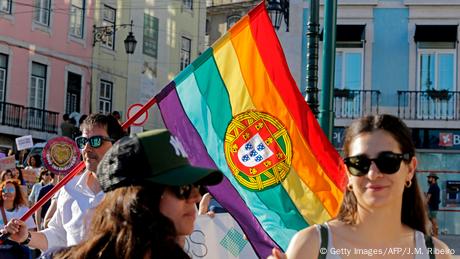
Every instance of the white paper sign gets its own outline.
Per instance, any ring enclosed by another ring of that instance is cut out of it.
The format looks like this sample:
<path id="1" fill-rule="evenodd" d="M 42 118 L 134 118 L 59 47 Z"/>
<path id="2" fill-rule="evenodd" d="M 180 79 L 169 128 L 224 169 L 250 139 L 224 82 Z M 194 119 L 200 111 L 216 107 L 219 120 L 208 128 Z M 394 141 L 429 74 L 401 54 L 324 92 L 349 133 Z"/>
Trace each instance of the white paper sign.
<path id="1" fill-rule="evenodd" d="M 140 78 L 141 82 L 140 81 L 139 101 L 141 103 L 145 103 L 158 93 L 159 91 L 155 89 L 155 82 L 154 77 L 147 73 L 144 74 L 142 74 Z"/>
<path id="2" fill-rule="evenodd" d="M 135 134 L 144 132 L 143 131 L 143 127 L 141 126 L 130 126 L 130 134 Z"/>
<path id="3" fill-rule="evenodd" d="M 195 225 L 195 229 L 191 235 L 186 238 L 184 249 L 193 259 L 200 258 L 210 259 L 213 258 L 242 258 L 247 259 L 258 258 L 251 245 L 236 221 L 227 213 L 217 213 L 213 219 L 206 215 L 202 215 L 198 216 Z"/>
<path id="4" fill-rule="evenodd" d="M 17 148 L 18 152 L 19 151 L 30 148 L 34 147 L 33 146 L 33 140 L 31 135 L 29 135 L 25 136 L 19 137 L 15 139 Z"/>

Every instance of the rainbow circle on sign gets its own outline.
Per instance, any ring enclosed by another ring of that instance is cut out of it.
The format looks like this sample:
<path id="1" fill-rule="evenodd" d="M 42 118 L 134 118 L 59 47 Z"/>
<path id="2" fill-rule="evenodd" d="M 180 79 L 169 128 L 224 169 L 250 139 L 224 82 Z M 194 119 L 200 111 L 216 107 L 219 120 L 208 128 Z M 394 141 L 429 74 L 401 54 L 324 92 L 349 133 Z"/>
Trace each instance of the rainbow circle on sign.
<path id="1" fill-rule="evenodd" d="M 60 136 L 62 137 L 56 137 L 48 140 L 42 152 L 42 157 L 44 162 L 44 166 L 49 170 L 55 173 L 60 174 L 66 174 L 70 172 L 81 160 L 81 154 L 75 142 L 71 138 Z"/>

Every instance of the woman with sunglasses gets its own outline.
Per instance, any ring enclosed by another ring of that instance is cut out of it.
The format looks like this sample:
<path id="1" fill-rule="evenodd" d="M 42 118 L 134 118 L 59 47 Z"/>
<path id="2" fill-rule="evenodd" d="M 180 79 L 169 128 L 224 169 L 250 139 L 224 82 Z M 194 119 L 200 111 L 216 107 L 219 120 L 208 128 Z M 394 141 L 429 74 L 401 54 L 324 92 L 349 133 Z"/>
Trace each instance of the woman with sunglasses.
<path id="1" fill-rule="evenodd" d="M 415 148 L 411 138 L 410 130 L 399 118 L 389 115 L 378 115 L 365 117 L 353 122 L 349 127 L 346 132 L 343 150 L 345 157 L 344 161 L 347 168 L 348 183 L 337 218 L 322 225 L 312 226 L 297 233 L 291 241 L 287 253 L 288 258 L 323 258 L 327 259 L 350 258 L 368 258 L 373 255 L 382 258 L 411 258 L 419 259 L 444 258 L 451 258 L 449 254 L 451 250 L 440 240 L 426 236 L 426 227 L 427 217 L 422 196 L 415 175 L 417 160 L 415 156 Z M 286 258 L 285 255 L 274 249 L 273 256 L 277 258 Z M 427 249 L 434 246 L 435 249 Z"/>
<path id="2" fill-rule="evenodd" d="M 8 220 L 12 218 L 19 218 L 23 215 L 28 211 L 28 206 L 26 198 L 22 194 L 20 185 L 18 180 L 14 179 L 8 179 L 1 183 L 0 186 L 1 193 L 0 200 L 0 204 L 1 210 L 5 210 L 6 217 Z M 27 228 L 31 229 L 35 228 L 35 224 L 32 218 L 29 218 L 26 222 Z M 0 223 L 0 228 L 3 228 L 4 224 L 3 217 Z"/>
<path id="3" fill-rule="evenodd" d="M 121 138 L 106 154 L 98 167 L 98 181 L 106 195 L 93 214 L 87 237 L 79 244 L 73 247 L 45 254 L 42 258 L 190 258 L 183 249 L 185 236 L 192 233 L 197 214 L 196 205 L 201 199 L 199 189 L 200 185 L 214 185 L 219 183 L 223 177 L 220 171 L 191 166 L 182 147 L 175 138 L 167 130 L 157 130 L 141 133 L 136 136 Z"/>
<path id="4" fill-rule="evenodd" d="M 0 228 L 3 228 L 6 221 L 7 222 L 13 218 L 19 218 L 23 216 L 28 210 L 26 197 L 22 193 L 20 189 L 20 184 L 18 180 L 14 179 L 8 179 L 0 184 L 1 195 L 0 198 Z M 0 244 L 0 258 L 4 259 L 15 258 L 30 258 L 30 251 L 28 248 L 10 240 L 6 240 L 5 242 Z M 29 218 L 25 223 L 29 230 L 35 230 L 35 224 L 32 218 Z"/>
<path id="5" fill-rule="evenodd" d="M 40 173 L 38 180 L 38 182 L 33 185 L 32 188 L 31 192 L 28 197 L 30 205 L 32 205 L 36 203 L 38 199 L 38 195 L 40 191 L 41 188 L 49 184 L 53 179 L 51 176 L 50 172 L 45 168 L 41 168 Z"/>

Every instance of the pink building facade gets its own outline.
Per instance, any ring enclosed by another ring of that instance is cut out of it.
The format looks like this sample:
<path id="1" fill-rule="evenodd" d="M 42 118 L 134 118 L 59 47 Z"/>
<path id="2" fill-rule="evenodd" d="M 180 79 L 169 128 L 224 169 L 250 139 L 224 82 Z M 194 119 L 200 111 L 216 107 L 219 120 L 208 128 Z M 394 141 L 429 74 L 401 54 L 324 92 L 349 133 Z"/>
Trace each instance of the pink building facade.
<path id="1" fill-rule="evenodd" d="M 25 1 L 1 0 L 0 5 L 0 147 L 11 145 L 16 137 L 29 134 L 39 141 L 45 141 L 59 133 L 59 126 L 63 114 L 77 112 L 81 114 L 89 114 L 91 88 L 92 30 L 93 23 L 94 5 L 93 0 L 73 0 L 65 1 L 47 0 Z"/>

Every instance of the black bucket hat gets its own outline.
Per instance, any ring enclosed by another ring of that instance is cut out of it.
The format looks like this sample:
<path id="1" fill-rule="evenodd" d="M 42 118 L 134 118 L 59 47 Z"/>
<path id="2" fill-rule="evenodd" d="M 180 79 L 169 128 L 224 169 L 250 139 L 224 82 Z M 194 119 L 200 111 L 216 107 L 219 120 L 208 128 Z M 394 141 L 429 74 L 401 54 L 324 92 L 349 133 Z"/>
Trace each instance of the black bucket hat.
<path id="1" fill-rule="evenodd" d="M 426 177 L 428 178 L 432 177 L 430 178 L 435 178 L 437 181 L 439 178 L 435 173 L 431 173 Z"/>
<path id="2" fill-rule="evenodd" d="M 142 185 L 150 182 L 170 186 L 178 186 L 196 183 L 204 185 L 215 185 L 221 182 L 223 177 L 222 172 L 216 169 L 203 168 L 190 165 L 185 151 L 178 138 L 174 136 L 167 130 L 163 129 L 159 130 L 154 130 L 123 138 L 118 141 L 109 149 L 100 163 L 97 170 L 97 177 L 103 191 L 107 192 L 115 189 L 121 187 L 133 185 Z"/>

